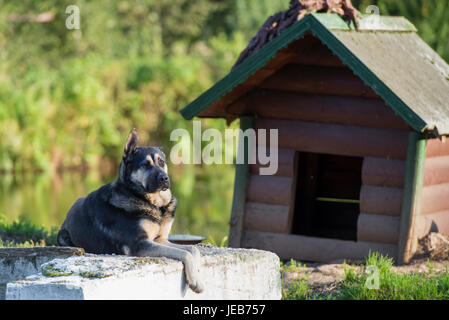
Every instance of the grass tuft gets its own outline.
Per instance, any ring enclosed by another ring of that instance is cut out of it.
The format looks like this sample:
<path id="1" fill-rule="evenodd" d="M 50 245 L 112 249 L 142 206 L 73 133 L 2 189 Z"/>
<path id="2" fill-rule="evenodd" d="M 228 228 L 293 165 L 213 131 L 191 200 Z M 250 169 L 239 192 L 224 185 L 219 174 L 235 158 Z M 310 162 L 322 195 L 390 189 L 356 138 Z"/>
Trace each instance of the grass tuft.
<path id="1" fill-rule="evenodd" d="M 344 280 L 337 282 L 334 289 L 326 292 L 325 294 L 318 294 L 312 290 L 310 286 L 307 282 L 307 276 L 301 277 L 286 290 L 283 295 L 283 299 L 294 299 L 307 300 L 311 299 L 340 300 L 449 300 L 449 269 L 438 272 L 435 271 L 435 264 L 427 260 L 426 266 L 430 269 L 428 273 L 419 273 L 415 272 L 407 273 L 399 273 L 392 270 L 393 264 L 393 259 L 375 252 L 370 252 L 366 258 L 364 266 L 361 268 L 344 264 L 344 270 L 345 276 Z M 283 270 L 287 270 L 285 266 Z"/>
<path id="2" fill-rule="evenodd" d="M 28 221 L 20 219 L 16 220 L 11 223 L 8 222 L 5 217 L 0 215 L 0 247 L 23 247 L 46 246 L 54 246 L 58 244 L 56 239 L 58 230 L 55 228 L 48 229 L 34 225 Z"/>
<path id="3" fill-rule="evenodd" d="M 353 270 L 345 272 L 345 279 L 339 284 L 338 288 L 333 294 L 336 299 L 373 300 L 420 300 L 449 299 L 449 273 L 445 272 L 436 273 L 433 268 L 429 267 L 429 272 L 425 274 L 413 272 L 407 274 L 403 274 L 392 271 L 393 259 L 381 255 L 377 252 L 369 254 L 365 261 L 365 268 L 362 268 L 358 273 Z M 370 288 L 369 284 L 371 279 L 377 275 L 367 272 L 368 267 L 374 267 L 377 271 L 379 288 Z M 429 261 L 428 266 L 433 265 Z"/>
<path id="4" fill-rule="evenodd" d="M 212 235 L 209 235 L 209 236 L 203 243 L 207 245 L 211 245 L 219 247 L 228 247 L 228 236 L 224 236 L 221 240 L 219 244 Z"/>

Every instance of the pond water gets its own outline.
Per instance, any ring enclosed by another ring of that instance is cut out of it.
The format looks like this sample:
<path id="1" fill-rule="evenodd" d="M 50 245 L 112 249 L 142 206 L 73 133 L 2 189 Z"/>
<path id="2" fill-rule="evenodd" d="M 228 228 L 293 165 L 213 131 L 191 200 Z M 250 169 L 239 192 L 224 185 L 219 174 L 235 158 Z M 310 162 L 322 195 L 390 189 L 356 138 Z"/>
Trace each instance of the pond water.
<path id="1" fill-rule="evenodd" d="M 4 216 L 10 222 L 19 219 L 27 220 L 36 225 L 48 228 L 60 226 L 64 220 L 67 212 L 76 200 L 103 185 L 116 179 L 115 173 L 103 176 L 95 172 L 84 173 L 76 171 L 71 171 L 60 174 L 51 175 L 45 174 L 20 176 L 0 175 L 0 216 Z M 234 173 L 232 166 L 223 166 L 218 170 L 209 170 L 205 174 L 202 169 L 193 167 L 188 170 L 176 171 L 171 175 L 172 185 L 172 191 L 178 200 L 178 207 L 174 224 L 171 233 L 201 235 L 218 244 L 228 235 L 228 223 L 230 215 Z"/>

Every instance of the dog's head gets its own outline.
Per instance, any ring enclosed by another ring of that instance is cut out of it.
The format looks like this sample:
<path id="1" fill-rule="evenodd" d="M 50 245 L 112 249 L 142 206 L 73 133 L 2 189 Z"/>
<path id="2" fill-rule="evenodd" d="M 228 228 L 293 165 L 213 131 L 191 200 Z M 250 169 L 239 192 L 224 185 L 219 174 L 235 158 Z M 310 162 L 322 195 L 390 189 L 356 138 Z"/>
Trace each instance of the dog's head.
<path id="1" fill-rule="evenodd" d="M 159 148 L 147 146 L 136 147 L 139 139 L 136 129 L 133 129 L 130 133 L 126 142 L 122 159 L 119 171 L 119 180 L 125 184 L 129 188 L 133 190 L 133 192 L 143 196 L 155 205 L 159 207 L 167 204 L 171 197 L 170 188 L 170 181 L 168 175 L 168 170 L 165 155 Z"/>

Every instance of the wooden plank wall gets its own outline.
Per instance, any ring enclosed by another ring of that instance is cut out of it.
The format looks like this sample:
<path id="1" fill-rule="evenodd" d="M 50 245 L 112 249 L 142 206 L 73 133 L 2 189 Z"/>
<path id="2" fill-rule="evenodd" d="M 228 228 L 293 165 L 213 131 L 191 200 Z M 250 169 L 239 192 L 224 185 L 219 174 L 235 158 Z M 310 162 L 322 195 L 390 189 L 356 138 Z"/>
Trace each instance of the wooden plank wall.
<path id="1" fill-rule="evenodd" d="M 405 163 L 408 141 L 408 131 L 404 130 L 380 128 L 371 128 L 358 126 L 288 120 L 257 118 L 255 122 L 255 128 L 262 128 L 266 129 L 279 128 L 279 143 L 280 147 L 310 152 L 345 155 L 350 156 L 360 156 L 364 157 L 362 172 L 362 186 L 360 194 L 360 215 L 358 221 L 358 232 L 357 237 L 358 241 L 394 244 L 398 244 L 399 224 L 399 218 L 401 211 L 403 187 L 405 172 Z M 262 184 L 259 188 L 265 188 Z M 252 189 L 251 184 L 248 191 Z"/>
<path id="2" fill-rule="evenodd" d="M 381 243 L 366 242 L 319 238 L 289 234 L 284 234 L 272 232 L 262 232 L 250 230 L 246 230 L 243 237 L 243 242 L 246 247 L 263 249 L 277 253 L 281 258 L 293 258 L 299 260 L 303 260 L 321 262 L 329 262 L 341 259 L 359 259 L 364 257 L 371 251 L 376 251 L 394 258 L 397 256 L 397 245 Z"/>
<path id="3" fill-rule="evenodd" d="M 418 238 L 423 237 L 431 231 L 449 235 L 449 141 L 444 142 L 438 139 L 431 139 L 427 141 L 426 157 L 424 169 L 424 177 L 421 198 L 420 215 L 415 226 L 415 232 Z"/>
<path id="4" fill-rule="evenodd" d="M 259 170 L 261 166 L 257 164 L 250 165 L 250 174 L 246 199 L 244 227 L 249 230 L 270 231 L 284 233 L 290 233 L 293 211 L 295 184 L 295 172 L 296 164 L 295 151 L 290 149 L 279 149 L 278 158 L 278 171 L 274 176 L 259 175 Z"/>
<path id="5" fill-rule="evenodd" d="M 382 243 L 397 244 L 399 240 L 399 228 L 401 209 L 403 197 L 403 190 L 405 174 L 405 160 L 371 157 L 365 157 L 362 169 L 362 186 L 360 196 L 360 214 L 358 219 L 357 232 L 357 237 L 358 241 L 376 242 Z"/>
<path id="6" fill-rule="evenodd" d="M 257 165 L 250 166 L 250 175 L 246 199 L 245 220 L 242 246 L 274 251 L 282 257 L 318 261 L 329 261 L 340 258 L 360 258 L 368 254 L 369 250 L 377 250 L 396 259 L 402 197 L 408 141 L 409 126 L 398 116 L 369 88 L 364 85 L 349 69 L 335 64 L 330 66 L 321 61 L 305 59 L 314 65 L 289 64 L 261 84 L 257 89 L 253 90 L 228 108 L 227 112 L 253 114 L 255 129 L 278 129 L 279 145 L 284 163 L 280 168 L 276 176 L 260 176 L 256 175 Z M 358 242 L 351 241 L 316 238 L 290 234 L 294 200 L 295 150 L 309 152 L 364 157 L 360 208 L 361 212 L 358 222 Z M 305 60 L 297 59 L 304 64 Z"/>

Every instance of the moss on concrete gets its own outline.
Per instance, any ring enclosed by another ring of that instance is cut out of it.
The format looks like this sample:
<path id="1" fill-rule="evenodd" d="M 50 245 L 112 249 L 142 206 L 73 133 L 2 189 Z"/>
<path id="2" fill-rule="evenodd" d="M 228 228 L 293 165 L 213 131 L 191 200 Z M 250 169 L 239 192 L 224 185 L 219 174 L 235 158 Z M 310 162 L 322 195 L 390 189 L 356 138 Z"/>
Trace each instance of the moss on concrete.
<path id="1" fill-rule="evenodd" d="M 93 279 L 100 279 L 110 277 L 111 275 L 100 272 L 91 272 L 85 271 L 87 272 L 81 272 L 79 275 L 84 278 Z"/>
<path id="2" fill-rule="evenodd" d="M 156 263 L 160 264 L 162 263 L 166 264 L 167 263 L 167 259 L 164 257 L 160 258 L 144 257 L 134 257 L 132 260 L 138 264 L 151 263 Z"/>
<path id="3" fill-rule="evenodd" d="M 56 277 L 65 276 L 69 276 L 73 274 L 73 272 L 69 272 L 65 271 L 55 268 L 51 265 L 46 265 L 42 270 L 42 274 L 47 277 Z"/>

